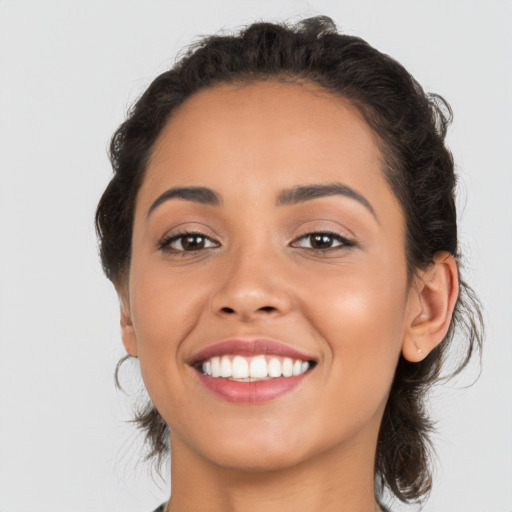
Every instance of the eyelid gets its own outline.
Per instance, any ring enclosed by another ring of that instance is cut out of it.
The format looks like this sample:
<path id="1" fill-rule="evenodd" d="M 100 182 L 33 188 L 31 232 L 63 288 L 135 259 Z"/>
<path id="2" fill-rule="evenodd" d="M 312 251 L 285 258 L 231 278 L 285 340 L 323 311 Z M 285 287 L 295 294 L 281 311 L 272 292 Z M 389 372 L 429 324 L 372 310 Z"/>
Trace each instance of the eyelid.
<path id="1" fill-rule="evenodd" d="M 182 228 L 177 231 L 170 230 L 171 232 L 160 238 L 156 244 L 156 249 L 169 254 L 186 256 L 220 247 L 222 244 L 216 239 L 219 238 L 206 233 L 208 229 L 192 227 L 191 226 Z M 323 227 L 311 227 L 295 237 L 288 245 L 295 248 L 300 248 L 314 252 L 333 252 L 342 250 L 357 245 L 353 237 L 345 234 L 336 229 Z M 302 247 L 299 242 L 315 235 L 324 235 L 336 240 L 336 245 L 324 248 L 318 247 Z M 195 236 L 199 237 L 211 245 L 188 250 L 184 248 L 180 249 L 173 248 L 171 244 L 187 237 L 193 237 Z"/>
<path id="2" fill-rule="evenodd" d="M 192 254 L 216 247 L 220 247 L 220 243 L 212 237 L 198 230 L 192 229 L 184 229 L 184 230 L 165 235 L 157 242 L 157 249 L 170 254 Z M 196 236 L 207 240 L 213 243 L 215 247 L 206 247 L 194 250 L 178 250 L 169 247 L 174 242 L 188 236 Z"/>
<path id="3" fill-rule="evenodd" d="M 298 236 L 289 244 L 293 247 L 295 243 L 302 239 L 305 239 L 314 235 L 325 235 L 337 240 L 341 243 L 333 247 L 323 249 L 319 248 L 304 248 L 309 250 L 318 251 L 332 251 L 349 247 L 356 245 L 356 242 L 344 235 L 336 231 L 329 229 L 313 229 L 309 231 Z"/>

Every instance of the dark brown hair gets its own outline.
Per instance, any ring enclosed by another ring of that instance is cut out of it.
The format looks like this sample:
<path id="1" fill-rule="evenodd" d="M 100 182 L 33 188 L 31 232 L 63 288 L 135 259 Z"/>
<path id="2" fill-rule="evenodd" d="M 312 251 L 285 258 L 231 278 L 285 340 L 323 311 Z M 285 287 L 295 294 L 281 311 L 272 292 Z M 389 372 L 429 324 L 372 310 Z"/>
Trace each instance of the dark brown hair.
<path id="1" fill-rule="evenodd" d="M 114 174 L 99 203 L 96 216 L 101 258 L 106 275 L 118 286 L 128 278 L 135 202 L 152 148 L 162 129 L 175 109 L 200 89 L 227 83 L 245 83 L 267 80 L 308 81 L 319 85 L 332 94 L 346 98 L 356 107 L 376 134 L 384 160 L 384 172 L 404 211 L 407 228 L 406 248 L 409 276 L 430 264 L 438 251 L 447 251 L 454 255 L 460 267 L 454 194 L 456 180 L 452 157 L 444 142 L 451 115 L 450 107 L 440 96 L 426 93 L 402 65 L 359 38 L 338 33 L 334 22 L 325 16 L 303 20 L 295 25 L 256 23 L 233 35 L 220 35 L 204 38 L 188 50 L 173 68 L 157 77 L 131 109 L 126 120 L 115 133 L 111 142 L 110 153 Z M 379 433 L 375 470 L 377 482 L 404 502 L 418 500 L 428 495 L 432 484 L 430 465 L 430 435 L 433 425 L 424 408 L 426 393 L 433 383 L 441 379 L 448 349 L 452 343 L 456 328 L 460 331 L 457 341 L 458 360 L 450 366 L 450 375 L 457 374 L 467 365 L 474 351 L 480 351 L 483 333 L 481 309 L 473 292 L 461 278 L 459 296 L 448 334 L 440 345 L 418 364 L 400 358 Z M 136 417 L 137 424 L 145 430 L 150 447 L 149 455 L 161 459 L 168 451 L 168 426 L 150 402 Z"/>

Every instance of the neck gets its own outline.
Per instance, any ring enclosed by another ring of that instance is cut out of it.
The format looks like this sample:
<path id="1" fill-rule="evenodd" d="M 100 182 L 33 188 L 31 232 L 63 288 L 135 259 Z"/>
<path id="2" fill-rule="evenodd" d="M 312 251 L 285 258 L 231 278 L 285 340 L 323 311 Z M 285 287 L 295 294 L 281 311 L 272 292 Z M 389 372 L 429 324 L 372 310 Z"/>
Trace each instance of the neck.
<path id="1" fill-rule="evenodd" d="M 283 512 L 369 512 L 380 511 L 375 499 L 374 480 L 374 466 L 375 446 L 368 447 L 368 443 L 351 442 L 349 447 L 341 445 L 294 466 L 270 471 L 242 471 L 220 467 L 191 451 L 173 434 L 171 445 L 171 467 L 172 495 L 167 511 L 172 512 L 207 512 L 221 510 L 225 512 L 267 512 L 274 509 Z"/>

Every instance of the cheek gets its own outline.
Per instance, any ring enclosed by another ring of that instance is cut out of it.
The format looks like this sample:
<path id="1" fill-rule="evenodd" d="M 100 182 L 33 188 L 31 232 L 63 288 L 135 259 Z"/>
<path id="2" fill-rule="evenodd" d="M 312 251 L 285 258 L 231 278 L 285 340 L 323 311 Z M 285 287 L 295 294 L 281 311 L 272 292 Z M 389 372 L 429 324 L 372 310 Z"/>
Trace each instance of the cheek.
<path id="1" fill-rule="evenodd" d="M 361 272 L 354 268 L 339 273 L 338 277 L 327 280 L 318 279 L 309 288 L 308 297 L 304 297 L 304 309 L 307 313 L 311 325 L 315 326 L 320 336 L 328 345 L 327 353 L 332 357 L 332 370 L 343 382 L 343 389 L 351 389 L 346 396 L 359 396 L 366 389 L 370 392 L 382 389 L 386 390 L 391 384 L 400 352 L 405 331 L 406 293 L 406 272 L 374 271 Z M 317 297 L 313 302 L 310 297 Z"/>
<path id="2" fill-rule="evenodd" d="M 130 298 L 135 336 L 136 337 L 142 376 L 147 389 L 154 403 L 171 405 L 175 408 L 180 406 L 181 399 L 186 395 L 182 377 L 185 370 L 181 353 L 182 343 L 197 325 L 205 305 L 205 297 L 201 295 L 189 280 L 184 281 L 177 276 L 172 277 L 164 272 L 155 270 L 155 266 L 147 265 L 140 265 L 135 261 L 132 265 L 130 277 Z M 176 396 L 170 401 L 169 394 Z"/>
<path id="3" fill-rule="evenodd" d="M 374 274 L 369 278 L 354 271 L 337 280 L 330 279 L 329 285 L 318 279 L 316 287 L 310 287 L 309 294 L 323 300 L 309 301 L 309 307 L 304 306 L 310 324 L 316 328 L 316 335 L 325 344 L 327 357 L 323 385 L 324 392 L 319 397 L 315 407 L 311 412 L 316 427 L 324 432 L 326 443 L 342 438 L 350 438 L 366 424 L 377 430 L 386 403 L 400 353 L 404 330 L 405 280 L 382 279 Z"/>
<path id="4" fill-rule="evenodd" d="M 199 308 L 197 292 L 195 293 L 193 284 L 188 278 L 185 282 L 178 276 L 172 276 L 156 266 L 133 264 L 132 268 L 130 286 L 130 297 L 135 330 L 138 342 L 142 351 L 151 348 L 152 351 L 176 349 L 176 343 L 196 324 Z"/>
<path id="5" fill-rule="evenodd" d="M 301 293 L 303 307 L 323 316 L 322 320 L 314 323 L 330 325 L 341 333 L 350 328 L 358 329 L 362 338 L 367 337 L 365 333 L 374 328 L 403 324 L 407 299 L 407 278 L 404 255 L 396 254 L 397 258 L 393 258 L 395 252 L 383 250 L 380 254 L 371 254 L 350 260 L 347 264 L 332 268 L 324 268 L 308 273 Z"/>

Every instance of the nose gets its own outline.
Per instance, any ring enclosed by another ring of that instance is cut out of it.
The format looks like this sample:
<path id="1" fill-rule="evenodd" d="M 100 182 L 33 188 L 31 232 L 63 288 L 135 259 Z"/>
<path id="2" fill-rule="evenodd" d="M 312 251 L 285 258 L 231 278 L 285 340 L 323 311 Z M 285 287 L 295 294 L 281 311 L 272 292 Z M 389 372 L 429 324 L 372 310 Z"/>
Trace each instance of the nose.
<path id="1" fill-rule="evenodd" d="M 212 277 L 217 283 L 211 299 L 212 311 L 217 315 L 223 318 L 235 318 L 244 323 L 265 319 L 276 318 L 286 314 L 291 310 L 292 302 L 291 298 L 290 283 L 286 278 L 286 262 L 276 254 L 271 254 L 271 251 L 257 251 L 253 246 L 245 249 L 238 249 L 229 260 L 224 262 L 222 270 Z"/>

